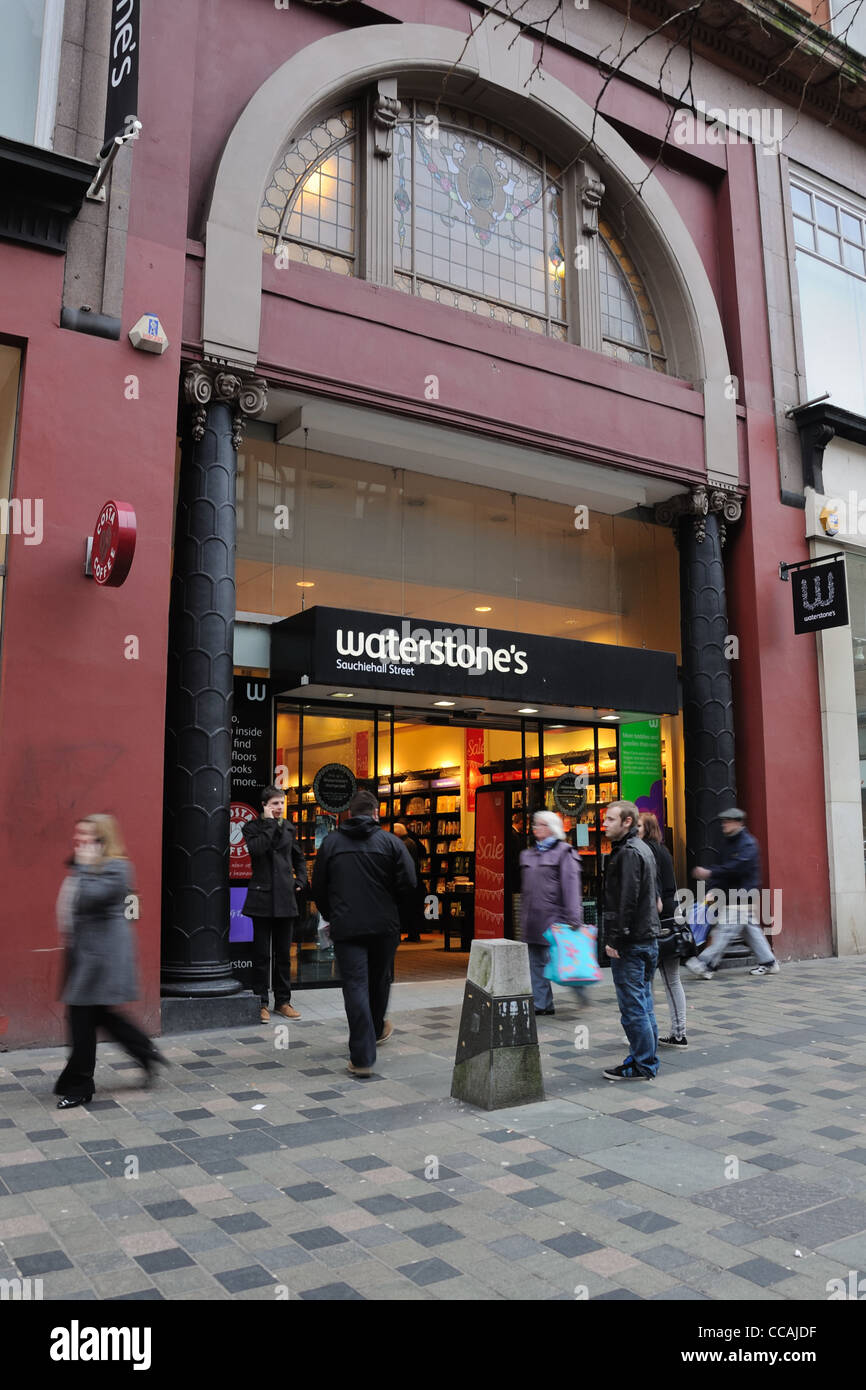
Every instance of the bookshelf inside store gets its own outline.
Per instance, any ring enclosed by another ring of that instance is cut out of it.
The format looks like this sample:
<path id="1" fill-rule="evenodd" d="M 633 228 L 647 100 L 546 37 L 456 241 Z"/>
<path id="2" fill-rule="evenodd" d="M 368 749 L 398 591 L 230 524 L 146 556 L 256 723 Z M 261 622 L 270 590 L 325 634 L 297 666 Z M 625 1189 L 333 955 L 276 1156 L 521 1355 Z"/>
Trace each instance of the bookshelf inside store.
<path id="1" fill-rule="evenodd" d="M 474 887 L 474 854 L 465 844 L 461 801 L 459 767 L 431 769 L 404 774 L 391 785 L 380 785 L 380 821 L 384 828 L 391 830 L 396 821 L 402 821 L 408 831 L 420 843 L 420 868 L 424 889 L 439 899 L 439 926 L 444 925 L 442 919 L 471 919 Z M 430 920 L 431 929 L 435 927 L 435 920 Z"/>

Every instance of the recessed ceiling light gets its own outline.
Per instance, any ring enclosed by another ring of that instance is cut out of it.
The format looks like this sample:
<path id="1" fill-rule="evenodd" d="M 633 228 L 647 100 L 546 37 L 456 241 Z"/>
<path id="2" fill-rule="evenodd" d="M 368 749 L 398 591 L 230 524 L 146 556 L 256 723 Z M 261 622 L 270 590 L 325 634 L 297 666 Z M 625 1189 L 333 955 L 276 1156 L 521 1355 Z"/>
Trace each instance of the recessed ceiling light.
<path id="1" fill-rule="evenodd" d="M 332 692 L 331 698 L 354 698 L 354 692 Z"/>
<path id="2" fill-rule="evenodd" d="M 311 581 L 296 581 L 296 587 L 307 589 L 315 587 L 315 582 Z"/>
<path id="3" fill-rule="evenodd" d="M 441 700 L 433 703 L 435 707 L 452 707 L 456 704 L 454 701 L 446 700 Z"/>
<path id="4" fill-rule="evenodd" d="M 476 606 L 474 611 L 481 613 L 487 613 L 492 611 L 492 606 L 483 605 L 481 606 Z"/>
<path id="5" fill-rule="evenodd" d="M 525 715 L 537 714 L 538 710 L 536 708 L 527 707 L 518 709 L 518 713 Z"/>
<path id="6" fill-rule="evenodd" d="M 619 716 L 615 715 L 606 715 L 601 717 L 603 721 L 619 721 Z"/>

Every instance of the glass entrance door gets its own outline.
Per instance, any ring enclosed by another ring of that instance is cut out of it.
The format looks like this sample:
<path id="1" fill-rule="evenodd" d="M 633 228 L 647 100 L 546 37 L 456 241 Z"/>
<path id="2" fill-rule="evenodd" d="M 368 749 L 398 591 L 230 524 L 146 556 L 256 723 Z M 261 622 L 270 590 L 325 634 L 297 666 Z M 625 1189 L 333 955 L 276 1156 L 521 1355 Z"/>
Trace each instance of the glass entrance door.
<path id="1" fill-rule="evenodd" d="M 337 709 L 333 706 L 278 706 L 276 725 L 276 759 L 287 795 L 287 813 L 305 857 L 308 877 L 311 884 L 316 858 L 324 840 L 346 816 L 352 787 L 378 792 L 381 764 L 390 767 L 393 715 L 389 709 L 365 708 Z M 334 951 L 323 932 L 321 915 L 309 890 L 302 896 L 293 952 L 293 982 L 305 987 L 330 986 L 340 983 Z"/>

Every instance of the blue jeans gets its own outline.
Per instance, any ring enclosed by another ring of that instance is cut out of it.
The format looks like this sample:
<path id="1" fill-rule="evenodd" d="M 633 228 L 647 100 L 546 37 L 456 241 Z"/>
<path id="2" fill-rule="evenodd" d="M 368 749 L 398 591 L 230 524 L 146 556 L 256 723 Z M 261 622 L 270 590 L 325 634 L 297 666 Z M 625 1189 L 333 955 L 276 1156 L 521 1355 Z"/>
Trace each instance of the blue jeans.
<path id="1" fill-rule="evenodd" d="M 545 943 L 527 943 L 530 969 L 530 975 L 534 1006 L 536 1010 L 554 1008 L 552 988 L 550 982 L 544 975 L 544 970 L 549 960 L 549 946 Z"/>
<path id="2" fill-rule="evenodd" d="M 655 1076 L 659 1067 L 657 1052 L 658 1032 L 653 1006 L 652 981 L 658 958 L 658 944 L 654 941 L 623 947 L 619 959 L 611 958 L 611 970 L 620 1009 L 622 1025 L 632 1051 L 623 1064 L 634 1066 L 638 1071 Z"/>

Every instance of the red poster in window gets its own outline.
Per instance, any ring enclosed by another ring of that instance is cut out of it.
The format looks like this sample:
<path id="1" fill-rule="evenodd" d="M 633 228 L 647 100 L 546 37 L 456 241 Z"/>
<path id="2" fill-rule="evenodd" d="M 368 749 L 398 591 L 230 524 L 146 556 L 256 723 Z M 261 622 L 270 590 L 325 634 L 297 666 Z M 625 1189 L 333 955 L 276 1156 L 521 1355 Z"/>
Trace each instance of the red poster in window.
<path id="1" fill-rule="evenodd" d="M 368 731 L 355 732 L 355 774 L 357 779 L 361 780 L 369 778 L 369 735 Z"/>
<path id="2" fill-rule="evenodd" d="M 467 805 L 467 810 L 470 814 L 475 811 L 477 788 L 483 785 L 484 779 L 480 769 L 485 760 L 484 751 L 484 731 L 479 729 L 467 729 L 465 731 L 465 740 L 464 757 L 466 773 Z"/>
<path id="3" fill-rule="evenodd" d="M 252 863 L 243 834 L 244 823 L 257 819 L 258 812 L 246 803 L 238 802 L 231 802 L 230 809 L 230 877 L 232 881 L 247 879 L 252 876 Z"/>
<path id="4" fill-rule="evenodd" d="M 482 788 L 476 797 L 475 904 L 475 939 L 500 938 L 504 936 L 505 878 L 505 793 L 494 788 Z"/>

